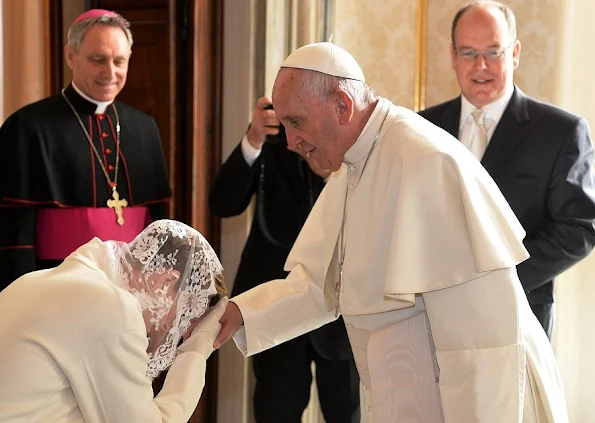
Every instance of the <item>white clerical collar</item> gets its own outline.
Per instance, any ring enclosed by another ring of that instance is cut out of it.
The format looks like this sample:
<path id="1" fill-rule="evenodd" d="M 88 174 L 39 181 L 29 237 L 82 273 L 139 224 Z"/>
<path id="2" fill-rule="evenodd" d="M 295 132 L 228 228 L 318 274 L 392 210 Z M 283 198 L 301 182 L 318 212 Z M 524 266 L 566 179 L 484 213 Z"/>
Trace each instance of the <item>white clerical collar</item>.
<path id="1" fill-rule="evenodd" d="M 485 115 L 484 121 L 487 129 L 490 129 L 492 125 L 497 124 L 501 118 L 514 92 L 514 85 L 512 85 L 505 91 L 504 95 L 497 100 L 481 108 L 484 111 Z M 459 125 L 459 132 L 466 123 L 468 119 L 472 119 L 471 113 L 477 108 L 473 105 L 462 94 L 461 99 L 461 111 Z"/>
<path id="2" fill-rule="evenodd" d="M 95 111 L 95 114 L 104 114 L 107 108 L 112 102 L 113 101 L 109 101 L 101 102 L 96 100 L 84 94 L 75 84 L 73 80 L 72 85 L 73 87 L 78 94 L 86 100 L 96 105 L 97 107 Z"/>
<path id="3" fill-rule="evenodd" d="M 365 159 L 368 154 L 375 137 L 376 133 L 379 129 L 392 103 L 388 100 L 379 96 L 374 110 L 356 141 L 347 151 L 344 156 L 344 162 L 349 163 L 357 163 L 360 161 Z"/>

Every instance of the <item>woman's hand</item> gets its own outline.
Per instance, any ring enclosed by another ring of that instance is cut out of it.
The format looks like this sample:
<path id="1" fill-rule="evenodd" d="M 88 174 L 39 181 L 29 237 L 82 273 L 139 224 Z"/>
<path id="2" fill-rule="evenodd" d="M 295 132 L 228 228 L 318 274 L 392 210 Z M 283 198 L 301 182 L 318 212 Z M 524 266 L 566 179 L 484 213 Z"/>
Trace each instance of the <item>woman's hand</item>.
<path id="1" fill-rule="evenodd" d="M 190 336 L 186 341 L 182 343 L 178 349 L 183 352 L 188 351 L 195 351 L 202 355 L 206 360 L 214 350 L 213 346 L 214 342 L 222 327 L 220 321 L 227 307 L 228 302 L 228 298 L 224 297 L 214 306 L 209 309 L 198 321 L 195 325 Z"/>

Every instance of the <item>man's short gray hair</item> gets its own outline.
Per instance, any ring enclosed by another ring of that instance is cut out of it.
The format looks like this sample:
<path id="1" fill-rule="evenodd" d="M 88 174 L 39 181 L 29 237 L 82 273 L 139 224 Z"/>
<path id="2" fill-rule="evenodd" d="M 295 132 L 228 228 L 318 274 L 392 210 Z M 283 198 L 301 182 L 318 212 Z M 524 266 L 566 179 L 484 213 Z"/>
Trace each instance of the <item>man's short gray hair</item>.
<path id="1" fill-rule="evenodd" d="M 301 82 L 301 90 L 302 95 L 312 98 L 316 98 L 322 101 L 328 100 L 332 94 L 338 89 L 342 89 L 351 95 L 357 107 L 362 108 L 371 103 L 374 99 L 374 90 L 362 81 L 345 78 L 337 77 L 314 71 L 307 71 Z"/>
<path id="2" fill-rule="evenodd" d="M 69 28 L 67 36 L 68 40 L 68 44 L 73 50 L 76 53 L 79 49 L 89 29 L 96 24 L 120 28 L 123 30 L 127 38 L 130 48 L 132 48 L 133 42 L 133 37 L 130 28 L 130 22 L 117 13 L 115 16 L 105 15 L 83 20 L 74 24 Z"/>

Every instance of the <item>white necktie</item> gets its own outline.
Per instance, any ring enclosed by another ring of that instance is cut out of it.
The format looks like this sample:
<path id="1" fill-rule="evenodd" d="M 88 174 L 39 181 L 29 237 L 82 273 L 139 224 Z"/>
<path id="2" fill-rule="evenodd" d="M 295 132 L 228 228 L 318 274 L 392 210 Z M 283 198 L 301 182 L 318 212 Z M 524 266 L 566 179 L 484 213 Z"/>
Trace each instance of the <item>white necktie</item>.
<path id="1" fill-rule="evenodd" d="M 481 109 L 477 109 L 472 112 L 472 116 L 475 124 L 473 130 L 473 135 L 470 142 L 469 149 L 475 157 L 479 160 L 481 160 L 487 146 L 488 137 L 484 122 L 485 113 Z"/>

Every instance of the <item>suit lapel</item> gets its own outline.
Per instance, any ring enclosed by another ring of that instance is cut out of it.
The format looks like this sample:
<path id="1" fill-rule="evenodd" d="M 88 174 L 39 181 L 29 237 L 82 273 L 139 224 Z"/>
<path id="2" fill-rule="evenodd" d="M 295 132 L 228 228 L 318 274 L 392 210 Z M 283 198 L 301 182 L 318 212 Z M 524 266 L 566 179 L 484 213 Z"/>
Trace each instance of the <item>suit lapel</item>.
<path id="1" fill-rule="evenodd" d="M 459 127 L 461 108 L 461 98 L 459 97 L 453 100 L 449 103 L 440 117 L 440 126 L 456 138 L 458 138 Z"/>
<path id="2" fill-rule="evenodd" d="M 501 118 L 489 143 L 481 162 L 490 175 L 494 177 L 501 171 L 509 157 L 512 155 L 518 146 L 525 137 L 528 131 L 528 126 L 524 124 L 529 121 L 529 117 L 527 107 L 527 97 L 517 86 Z"/>

